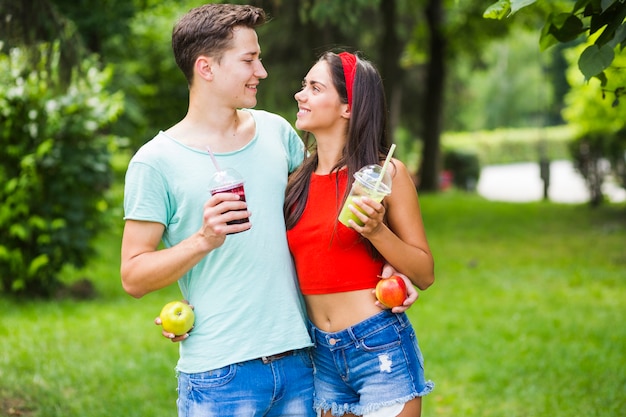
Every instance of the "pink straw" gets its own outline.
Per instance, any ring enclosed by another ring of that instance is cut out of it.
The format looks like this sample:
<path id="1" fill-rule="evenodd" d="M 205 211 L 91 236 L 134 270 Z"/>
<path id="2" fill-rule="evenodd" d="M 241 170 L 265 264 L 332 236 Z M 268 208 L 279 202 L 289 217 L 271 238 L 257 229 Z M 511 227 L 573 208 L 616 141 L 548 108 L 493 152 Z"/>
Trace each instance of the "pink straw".
<path id="1" fill-rule="evenodd" d="M 215 167 L 217 171 L 221 171 L 221 170 L 215 156 L 208 145 L 206 148 L 210 156 Z"/>

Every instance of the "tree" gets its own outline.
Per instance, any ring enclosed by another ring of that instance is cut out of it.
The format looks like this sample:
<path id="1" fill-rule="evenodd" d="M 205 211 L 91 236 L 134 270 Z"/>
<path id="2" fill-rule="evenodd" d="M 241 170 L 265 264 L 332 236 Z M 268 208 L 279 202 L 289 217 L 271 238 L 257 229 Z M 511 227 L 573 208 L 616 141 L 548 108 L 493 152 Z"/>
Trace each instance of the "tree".
<path id="1" fill-rule="evenodd" d="M 0 208 L 0 291 L 14 294 L 52 296 L 62 285 L 58 274 L 65 265 L 83 266 L 92 253 L 91 240 L 106 222 L 107 198 L 106 191 L 113 180 L 110 159 L 116 140 L 105 130 L 122 111 L 123 97 L 121 93 L 112 94 L 107 91 L 111 76 L 111 68 L 101 69 L 97 57 L 85 55 L 69 23 L 60 16 L 52 5 L 41 0 L 28 2 L 13 2 L 3 20 L 6 25 L 1 33 L 4 48 L 0 53 L 0 146 L 3 150 L 0 159 L 0 198 L 3 202 Z M 36 27 L 21 18 L 33 12 L 32 21 L 43 26 Z M 38 10 L 30 9 L 34 3 L 42 7 Z"/>
<path id="2" fill-rule="evenodd" d="M 567 11 L 558 11 L 547 16 L 539 41 L 543 49 L 559 43 L 575 45 L 573 41 L 582 42 L 582 47 L 577 48 L 577 67 L 584 77 L 582 84 L 570 72 L 569 79 L 573 89 L 568 95 L 568 107 L 563 111 L 568 122 L 576 126 L 578 131 L 572 150 L 578 169 L 586 178 L 591 197 L 590 204 L 597 207 L 602 201 L 602 184 L 610 172 L 626 189 L 626 125 L 624 112 L 620 107 L 620 97 L 626 94 L 626 78 L 623 71 L 626 60 L 626 0 L 579 0 Z M 500 0 L 485 11 L 485 17 L 501 19 L 535 3 L 536 0 Z M 609 96 L 613 97 L 610 104 L 605 99 Z M 590 96 L 588 92 L 595 92 L 595 96 Z"/>
<path id="3" fill-rule="evenodd" d="M 84 55 L 84 51 L 80 37 L 78 36 L 72 23 L 63 17 L 49 0 L 26 0 L 20 1 L 0 0 L 0 52 L 6 53 L 13 48 L 26 46 L 39 45 L 39 47 L 23 49 L 31 65 L 35 66 L 40 62 L 45 62 L 50 66 L 54 62 L 50 58 L 53 54 L 58 53 L 57 79 L 51 81 L 51 88 L 66 87 L 72 76 L 72 72 L 79 68 L 79 64 Z M 57 49 L 56 53 L 53 48 Z"/>
<path id="4" fill-rule="evenodd" d="M 558 11 L 548 15 L 541 33 L 540 44 L 544 50 L 558 43 L 569 43 L 582 38 L 593 39 L 580 54 L 578 61 L 578 67 L 587 80 L 594 78 L 600 80 L 604 93 L 612 93 L 618 103 L 621 95 L 626 94 L 626 86 L 620 86 L 612 90 L 607 90 L 608 72 L 621 70 L 613 64 L 616 54 L 623 53 L 626 46 L 626 2 L 622 0 L 578 0 L 569 11 Z M 523 8 L 534 4 L 537 0 L 500 0 L 493 4 L 485 11 L 484 16 L 488 18 L 502 19 L 511 15 Z"/>
<path id="5" fill-rule="evenodd" d="M 426 17 L 429 34 L 428 50 L 429 56 L 426 73 L 426 90 L 422 110 L 422 125 L 424 150 L 419 174 L 420 188 L 425 191 L 435 191 L 439 189 L 439 175 L 441 164 L 440 146 L 441 128 L 446 70 L 445 60 L 447 40 L 444 34 L 444 13 L 442 0 L 428 0 L 426 8 Z"/>

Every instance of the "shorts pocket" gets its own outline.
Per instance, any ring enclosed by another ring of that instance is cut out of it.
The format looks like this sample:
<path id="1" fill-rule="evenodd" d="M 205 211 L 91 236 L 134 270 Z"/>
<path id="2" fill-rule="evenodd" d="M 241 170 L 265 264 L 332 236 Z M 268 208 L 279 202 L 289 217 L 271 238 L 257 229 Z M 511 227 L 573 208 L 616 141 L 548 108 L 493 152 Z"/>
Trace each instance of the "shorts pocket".
<path id="1" fill-rule="evenodd" d="M 394 326 L 389 325 L 369 334 L 361 339 L 360 343 L 364 351 L 374 352 L 391 349 L 400 346 L 402 342 L 399 334 Z"/>
<path id="2" fill-rule="evenodd" d="M 191 390 L 196 389 L 202 390 L 202 389 L 219 387 L 225 385 L 234 379 L 236 375 L 236 367 L 238 366 L 233 364 L 220 368 L 205 372 L 190 374 L 187 375 Z"/>

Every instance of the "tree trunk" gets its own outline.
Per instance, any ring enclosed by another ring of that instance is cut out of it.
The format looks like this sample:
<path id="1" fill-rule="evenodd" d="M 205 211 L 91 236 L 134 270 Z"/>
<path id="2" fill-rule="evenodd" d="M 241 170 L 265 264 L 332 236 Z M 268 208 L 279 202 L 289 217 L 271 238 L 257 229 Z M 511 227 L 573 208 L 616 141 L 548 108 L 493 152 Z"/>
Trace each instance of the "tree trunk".
<path id="1" fill-rule="evenodd" d="M 440 147 L 441 125 L 444 95 L 445 75 L 445 58 L 446 40 L 442 30 L 443 20 L 443 9 L 442 0 L 429 0 L 425 11 L 430 36 L 429 45 L 429 54 L 430 58 L 427 64 L 426 79 L 426 88 L 422 110 L 423 148 L 419 177 L 419 189 L 425 191 L 437 191 L 439 187 L 439 175 L 441 163 Z"/>
<path id="2" fill-rule="evenodd" d="M 388 104 L 389 114 L 389 131 L 394 132 L 396 127 L 398 126 L 402 93 L 403 72 L 399 65 L 399 61 L 404 47 L 397 34 L 396 27 L 397 22 L 396 9 L 396 0 L 386 0 L 380 2 L 380 12 L 382 16 L 384 31 L 383 38 L 380 47 L 380 72 L 383 79 Z"/>

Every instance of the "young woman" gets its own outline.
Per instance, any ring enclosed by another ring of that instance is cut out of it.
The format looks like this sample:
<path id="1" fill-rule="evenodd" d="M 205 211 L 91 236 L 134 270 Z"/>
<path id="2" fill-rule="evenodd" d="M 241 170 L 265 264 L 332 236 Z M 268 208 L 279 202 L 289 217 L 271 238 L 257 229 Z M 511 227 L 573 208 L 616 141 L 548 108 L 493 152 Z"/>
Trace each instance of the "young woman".
<path id="1" fill-rule="evenodd" d="M 311 154 L 290 178 L 286 191 L 285 211 L 289 246 L 294 259 L 310 322 L 310 332 L 314 341 L 315 387 L 314 407 L 323 416 L 419 416 L 421 412 L 421 397 L 433 389 L 434 384 L 424 379 L 423 360 L 414 331 L 406 315 L 379 308 L 373 291 L 379 279 L 377 272 L 387 261 L 422 291 L 434 282 L 434 264 L 423 226 L 416 189 L 405 165 L 395 158 L 388 166 L 393 179 L 391 194 L 380 203 L 364 197 L 354 202 L 363 212 L 352 206 L 352 210 L 364 224 L 360 226 L 351 220 L 348 228 L 336 219 L 347 196 L 354 173 L 368 164 L 382 164 L 388 151 L 387 112 L 382 81 L 378 72 L 369 62 L 347 52 L 337 54 L 327 51 L 309 71 L 295 96 L 298 106 L 296 128 L 305 131 L 305 143 Z M 310 146 L 311 133 L 315 140 L 315 146 Z"/>

